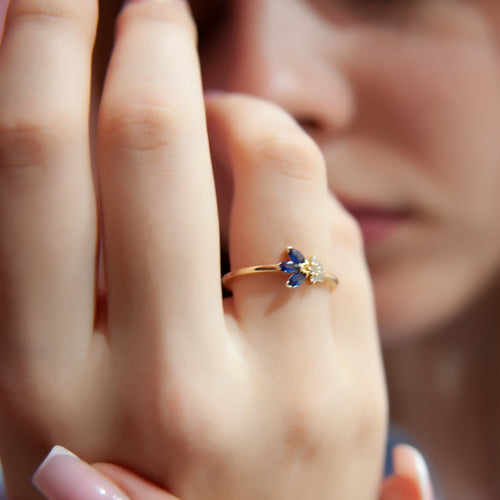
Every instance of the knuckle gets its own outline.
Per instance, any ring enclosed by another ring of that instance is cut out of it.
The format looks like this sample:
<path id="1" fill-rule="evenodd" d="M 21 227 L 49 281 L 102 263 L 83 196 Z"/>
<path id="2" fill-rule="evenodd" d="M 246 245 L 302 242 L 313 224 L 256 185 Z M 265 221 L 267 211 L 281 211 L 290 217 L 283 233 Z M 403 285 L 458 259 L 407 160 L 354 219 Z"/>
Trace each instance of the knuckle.
<path id="1" fill-rule="evenodd" d="M 90 9 L 86 9 L 82 3 L 75 0 L 54 0 L 42 2 L 38 0 L 19 0 L 10 4 L 6 23 L 10 25 L 19 23 L 38 24 L 49 27 L 52 29 L 56 26 L 71 24 L 71 28 L 75 29 L 75 21 L 81 20 L 85 19 L 85 15 L 81 15 L 87 11 L 90 15 Z M 92 11 L 92 17 L 96 20 L 96 11 Z M 92 2 L 84 2 L 90 7 Z"/>
<path id="2" fill-rule="evenodd" d="M 202 407 L 197 409 L 198 413 L 196 419 L 195 426 L 185 430 L 184 436 L 190 447 L 193 451 L 200 459 L 204 460 L 227 456 L 230 452 L 231 447 L 235 436 L 230 436 L 230 430 L 231 426 L 230 421 L 226 420 L 226 426 L 222 425 L 225 415 L 220 411 L 215 410 L 211 405 L 202 404 Z"/>
<path id="3" fill-rule="evenodd" d="M 321 434 L 321 430 L 313 425 L 309 414 L 299 413 L 295 412 L 294 414 L 288 417 L 285 439 L 286 445 L 291 449 L 298 450 L 307 449 L 311 449 L 318 444 L 318 439 Z"/>
<path id="4" fill-rule="evenodd" d="M 226 454 L 234 439 L 230 437 L 231 420 L 226 418 L 222 409 L 217 407 L 210 399 L 210 395 L 201 394 L 197 391 L 193 391 L 193 387 L 189 384 L 184 384 L 184 387 L 166 391 L 161 388 L 161 393 L 150 399 L 150 412 L 161 427 L 157 434 L 164 434 L 164 439 L 170 441 L 174 439 L 182 448 L 189 449 L 193 456 L 202 459 Z"/>
<path id="5" fill-rule="evenodd" d="M 120 106 L 114 105 L 109 106 L 102 114 L 102 134 L 110 144 L 120 149 L 135 151 L 153 151 L 169 145 L 180 124 L 186 122 L 181 112 L 172 107 L 164 98 L 155 99 L 150 96 L 146 99 L 129 101 Z"/>
<path id="6" fill-rule="evenodd" d="M 19 0 L 15 2 L 12 2 L 9 11 L 9 19 L 28 17 L 54 19 L 67 19 L 72 17 L 71 7 L 72 3 L 71 1 L 68 2 L 63 0 L 57 1 L 42 2 L 35 0 Z"/>
<path id="7" fill-rule="evenodd" d="M 307 390 L 300 390 L 301 396 L 295 397 L 292 401 L 288 403 L 286 411 L 286 434 L 285 441 L 289 447 L 296 449 L 311 449 L 319 448 L 324 441 L 325 436 L 330 433 L 332 414 L 331 398 L 325 396 L 325 387 L 318 383 L 313 385 L 309 384 Z"/>
<path id="8" fill-rule="evenodd" d="M 332 232 L 335 236 L 336 241 L 344 245 L 344 247 L 356 253 L 362 253 L 364 250 L 364 245 L 362 233 L 359 225 L 354 217 L 345 210 L 336 208 L 337 213 L 338 212 L 334 219 Z"/>
<path id="9" fill-rule="evenodd" d="M 14 363 L 8 363 L 2 368 L 0 379 L 0 399 L 1 403 L 0 414 L 11 420 L 8 424 L 12 427 L 20 428 L 25 435 L 31 434 L 30 440 L 40 440 L 54 424 L 62 419 L 58 415 L 60 409 L 68 406 L 68 402 L 60 385 L 55 382 L 54 378 L 41 373 L 26 373 L 28 370 L 13 366 Z M 49 393 L 45 390 L 49 386 L 53 388 Z M 29 401 L 33 404 L 25 405 L 25 401 Z"/>
<path id="10" fill-rule="evenodd" d="M 275 129 L 258 138 L 251 150 L 252 159 L 256 165 L 262 165 L 264 169 L 272 166 L 273 170 L 279 174 L 305 181 L 324 181 L 325 175 L 324 159 L 318 147 L 310 137 L 295 127 L 289 127 L 281 129 Z"/>
<path id="11" fill-rule="evenodd" d="M 68 116 L 68 111 L 54 112 L 45 112 L 45 110 L 32 108 L 26 109 L 16 108 L 13 113 L 8 110 L 0 110 L 0 168 L 23 167 L 42 165 L 61 148 L 75 137 L 75 127 L 70 126 L 74 121 L 72 116 Z"/>
<path id="12" fill-rule="evenodd" d="M 188 2 L 141 2 L 139 3 L 131 3 L 123 9 L 117 21 L 117 32 L 127 29 L 132 25 L 143 24 L 160 23 L 164 31 L 169 33 L 183 36 L 187 35 L 190 40 L 196 42 L 197 36 L 196 25 L 190 12 Z"/>
<path id="13" fill-rule="evenodd" d="M 381 441 L 385 432 L 388 420 L 388 406 L 387 397 L 379 391 L 374 391 L 370 394 L 366 394 L 364 399 L 358 401 L 356 405 L 357 407 L 355 411 L 358 416 L 354 429 L 353 438 L 356 443 L 367 443 L 375 441 Z"/>

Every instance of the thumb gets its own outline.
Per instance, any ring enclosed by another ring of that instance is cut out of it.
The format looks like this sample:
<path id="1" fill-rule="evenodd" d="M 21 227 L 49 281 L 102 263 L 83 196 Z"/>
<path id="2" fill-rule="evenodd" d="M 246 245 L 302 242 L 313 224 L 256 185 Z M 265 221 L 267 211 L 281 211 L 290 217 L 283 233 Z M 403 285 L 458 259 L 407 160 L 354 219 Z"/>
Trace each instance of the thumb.
<path id="1" fill-rule="evenodd" d="M 427 466 L 425 461 L 421 454 L 414 448 L 408 445 L 397 445 L 393 451 L 393 458 L 395 474 L 384 480 L 381 490 L 380 500 L 434 500 L 434 495 Z"/>
<path id="2" fill-rule="evenodd" d="M 422 496 L 418 486 L 414 479 L 407 477 L 407 476 L 395 474 L 384 480 L 381 490 L 380 500 L 426 500 Z"/>
<path id="3" fill-rule="evenodd" d="M 66 449 L 60 446 L 55 446 L 36 471 L 33 477 L 33 483 L 40 492 L 49 500 L 179 500 L 153 484 L 125 469 L 111 464 L 98 464 L 91 466 Z"/>

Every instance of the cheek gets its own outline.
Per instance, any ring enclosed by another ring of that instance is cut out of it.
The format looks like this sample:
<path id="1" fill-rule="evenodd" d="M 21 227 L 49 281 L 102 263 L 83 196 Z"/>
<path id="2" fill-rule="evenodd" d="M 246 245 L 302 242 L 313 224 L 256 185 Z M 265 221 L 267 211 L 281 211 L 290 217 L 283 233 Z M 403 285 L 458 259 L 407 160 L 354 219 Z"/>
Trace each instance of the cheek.
<path id="1" fill-rule="evenodd" d="M 464 169 L 472 170 L 469 163 L 474 162 L 476 166 L 491 162 L 492 154 L 497 159 L 499 149 L 498 132 L 500 124 L 500 79 L 498 54 L 486 43 L 459 41 L 435 42 L 426 39 L 425 42 L 401 44 L 396 48 L 381 47 L 377 49 L 382 55 L 378 60 L 374 57 L 370 73 L 365 76 L 365 87 L 361 99 L 360 108 L 365 110 L 368 121 L 377 122 L 369 124 L 378 134 L 391 142 L 394 147 L 398 147 L 424 167 L 448 179 Z"/>
<path id="2" fill-rule="evenodd" d="M 384 100 L 387 104 L 384 114 L 378 114 L 380 136 L 393 147 L 403 152 L 428 188 L 429 198 L 422 201 L 422 224 L 393 255 L 393 259 L 379 259 L 372 269 L 381 330 L 384 340 L 400 339 L 432 331 L 449 323 L 480 294 L 500 271 L 500 233 L 496 228 L 500 205 L 500 96 L 499 60 L 490 42 L 479 40 L 439 42 L 428 39 L 426 44 L 403 44 L 386 52 L 386 72 L 372 77 L 371 95 L 366 103 L 372 106 L 375 98 Z"/>
<path id="3" fill-rule="evenodd" d="M 442 235 L 449 238 L 448 256 L 469 249 L 468 254 L 477 256 L 487 251 L 484 247 L 493 247 L 500 257 L 497 232 L 493 230 L 492 218 L 500 212 L 500 142 L 498 138 L 500 127 L 500 74 L 498 57 L 488 43 L 456 43 L 439 51 L 435 50 L 427 65 L 422 59 L 413 61 L 414 77 L 409 94 L 417 97 L 408 101 L 408 120 L 412 134 L 405 145 L 421 171 L 439 200 L 432 207 L 436 221 L 444 225 Z"/>
<path id="4" fill-rule="evenodd" d="M 500 241 L 499 232 L 494 230 L 496 214 L 500 214 L 500 142 L 498 138 L 500 127 L 500 72 L 498 55 L 489 42 L 471 41 L 446 45 L 441 52 L 435 49 L 427 67 L 424 60 L 414 61 L 414 71 L 419 73 L 413 80 L 412 95 L 420 97 L 408 102 L 408 122 L 413 115 L 412 129 L 414 142 L 408 139 L 407 145 L 433 192 L 439 194 L 439 201 L 430 207 L 436 211 L 431 214 L 439 228 L 436 238 L 437 248 L 450 263 L 450 268 L 454 260 L 466 269 L 497 265 L 500 258 Z M 492 268 L 484 270 L 486 280 Z M 444 271 L 449 266 L 443 265 Z"/>

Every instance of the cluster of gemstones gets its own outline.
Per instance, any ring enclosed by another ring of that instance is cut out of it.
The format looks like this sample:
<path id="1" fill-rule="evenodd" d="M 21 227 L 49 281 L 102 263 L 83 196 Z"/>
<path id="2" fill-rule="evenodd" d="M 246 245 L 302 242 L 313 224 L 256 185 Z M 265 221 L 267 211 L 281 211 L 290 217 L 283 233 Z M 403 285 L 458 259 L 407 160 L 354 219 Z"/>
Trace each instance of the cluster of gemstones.
<path id="1" fill-rule="evenodd" d="M 295 288 L 299 286 L 307 279 L 313 284 L 322 282 L 326 272 L 321 262 L 314 256 L 307 259 L 297 250 L 291 247 L 287 247 L 287 252 L 290 260 L 281 262 L 279 265 L 280 271 L 291 275 L 285 285 L 290 288 Z"/>

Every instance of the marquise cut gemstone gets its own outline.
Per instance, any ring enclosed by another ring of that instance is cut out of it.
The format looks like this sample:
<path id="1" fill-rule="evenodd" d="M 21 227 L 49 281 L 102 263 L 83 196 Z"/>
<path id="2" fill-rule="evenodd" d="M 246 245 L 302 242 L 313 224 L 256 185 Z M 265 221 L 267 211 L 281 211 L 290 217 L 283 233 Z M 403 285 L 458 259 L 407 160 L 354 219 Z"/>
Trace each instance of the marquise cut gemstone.
<path id="1" fill-rule="evenodd" d="M 299 271 L 299 265 L 296 263 L 292 261 L 284 261 L 286 262 L 281 262 L 279 266 L 280 266 L 281 271 L 285 273 L 295 273 Z"/>
<path id="2" fill-rule="evenodd" d="M 282 272 L 293 275 L 287 280 L 287 287 L 291 288 L 295 288 L 299 286 L 307 279 L 313 284 L 323 282 L 326 272 L 322 264 L 315 256 L 305 259 L 301 252 L 292 247 L 288 247 L 287 250 L 290 260 L 279 263 L 279 268 Z"/>
<path id="3" fill-rule="evenodd" d="M 299 286 L 304 282 L 306 278 L 305 274 L 301 273 L 302 272 L 297 272 L 290 277 L 287 282 L 287 287 L 294 288 L 298 287 Z"/>
<path id="4" fill-rule="evenodd" d="M 291 260 L 296 263 L 299 264 L 304 262 L 305 260 L 304 256 L 297 250 L 295 248 L 289 247 L 288 250 L 288 254 Z"/>

